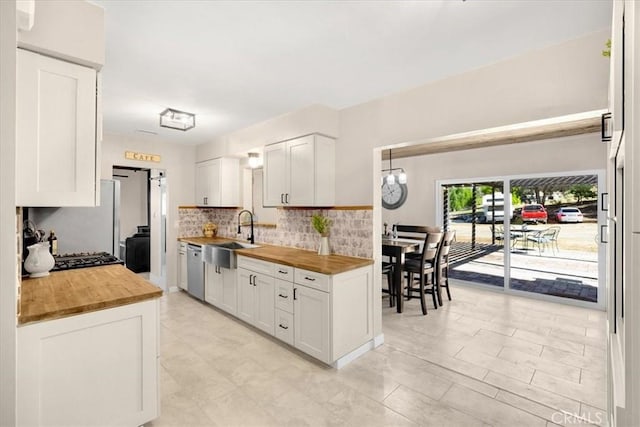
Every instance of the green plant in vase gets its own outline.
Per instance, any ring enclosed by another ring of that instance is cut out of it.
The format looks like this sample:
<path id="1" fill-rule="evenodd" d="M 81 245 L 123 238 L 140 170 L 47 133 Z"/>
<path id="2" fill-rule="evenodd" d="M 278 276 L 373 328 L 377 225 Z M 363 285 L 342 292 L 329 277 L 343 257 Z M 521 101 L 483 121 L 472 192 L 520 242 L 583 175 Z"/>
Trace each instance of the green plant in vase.
<path id="1" fill-rule="evenodd" d="M 329 255 L 330 253 L 328 238 L 331 221 L 329 218 L 318 214 L 312 215 L 311 222 L 313 227 L 321 236 L 320 246 L 318 252 L 319 255 Z"/>

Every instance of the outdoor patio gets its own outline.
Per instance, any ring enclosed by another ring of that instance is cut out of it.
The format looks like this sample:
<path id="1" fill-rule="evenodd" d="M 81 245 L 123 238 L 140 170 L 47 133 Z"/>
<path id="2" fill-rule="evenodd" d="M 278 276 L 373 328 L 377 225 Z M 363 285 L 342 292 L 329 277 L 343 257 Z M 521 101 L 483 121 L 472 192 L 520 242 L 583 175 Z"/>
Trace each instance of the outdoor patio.
<path id="1" fill-rule="evenodd" d="M 598 268 L 596 253 L 572 250 L 553 251 L 548 249 L 540 254 L 536 248 L 529 248 L 528 250 L 516 249 L 511 252 L 511 273 L 510 288 L 518 290 L 594 302 L 597 302 Z M 457 241 L 452 246 L 450 278 L 500 287 L 504 287 L 504 247 L 500 244 L 474 243 Z"/>

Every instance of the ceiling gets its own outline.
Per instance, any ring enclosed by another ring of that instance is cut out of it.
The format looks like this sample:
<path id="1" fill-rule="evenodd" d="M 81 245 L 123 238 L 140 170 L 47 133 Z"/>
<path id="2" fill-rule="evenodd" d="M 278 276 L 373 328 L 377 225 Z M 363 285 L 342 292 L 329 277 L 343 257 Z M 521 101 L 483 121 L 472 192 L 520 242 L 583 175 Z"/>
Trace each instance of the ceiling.
<path id="1" fill-rule="evenodd" d="M 340 109 L 499 61 L 532 50 L 555 44 L 609 27 L 611 20 L 611 0 L 516 0 L 344 1 L 145 1 L 92 0 L 106 9 L 106 64 L 103 69 L 103 94 L 104 128 L 106 132 L 133 135 L 137 132 L 154 132 L 162 139 L 192 145 L 208 142 L 219 136 L 285 113 L 314 104 Z M 167 107 L 196 113 L 196 127 L 186 132 L 160 128 L 158 114 Z"/>

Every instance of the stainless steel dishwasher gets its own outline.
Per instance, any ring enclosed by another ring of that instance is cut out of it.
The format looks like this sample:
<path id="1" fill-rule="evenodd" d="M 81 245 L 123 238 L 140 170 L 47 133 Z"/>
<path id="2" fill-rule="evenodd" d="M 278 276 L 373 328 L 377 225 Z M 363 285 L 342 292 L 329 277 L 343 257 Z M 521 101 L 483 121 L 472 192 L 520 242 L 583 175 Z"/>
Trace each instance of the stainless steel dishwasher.
<path id="1" fill-rule="evenodd" d="M 200 246 L 189 244 L 187 248 L 187 280 L 188 284 L 187 289 L 188 293 L 199 300 L 204 300 L 204 268 L 205 268 L 202 255 L 202 250 Z"/>

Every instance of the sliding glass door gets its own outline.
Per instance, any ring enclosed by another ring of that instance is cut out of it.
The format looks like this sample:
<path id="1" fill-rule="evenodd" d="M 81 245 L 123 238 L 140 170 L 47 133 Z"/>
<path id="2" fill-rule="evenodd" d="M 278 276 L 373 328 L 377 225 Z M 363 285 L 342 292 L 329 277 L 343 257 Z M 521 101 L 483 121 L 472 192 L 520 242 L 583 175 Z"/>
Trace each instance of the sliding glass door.
<path id="1" fill-rule="evenodd" d="M 503 289 L 510 292 L 526 294 L 545 299 L 563 299 L 579 305 L 594 305 L 604 308 L 604 246 L 600 234 L 606 220 L 600 205 L 604 182 L 602 171 L 502 177 L 488 180 L 473 179 L 439 182 L 441 193 L 440 209 L 444 227 L 456 231 L 456 240 L 453 248 L 450 274 L 453 279 L 478 286 Z"/>

